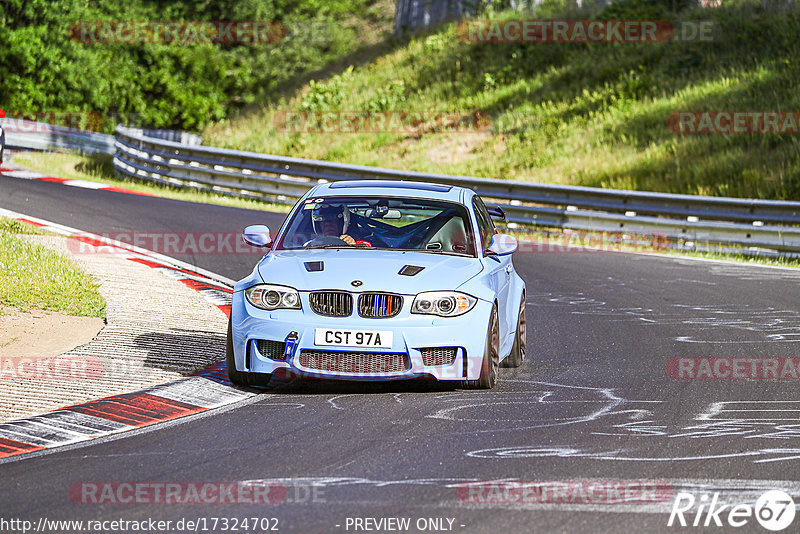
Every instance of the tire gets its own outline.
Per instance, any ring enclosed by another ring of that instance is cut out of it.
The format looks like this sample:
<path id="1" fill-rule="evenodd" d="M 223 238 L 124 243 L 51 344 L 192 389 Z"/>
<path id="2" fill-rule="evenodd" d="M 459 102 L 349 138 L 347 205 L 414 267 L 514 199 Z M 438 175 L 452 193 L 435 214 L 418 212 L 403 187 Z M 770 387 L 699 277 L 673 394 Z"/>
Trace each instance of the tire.
<path id="1" fill-rule="evenodd" d="M 226 346 L 226 359 L 227 373 L 229 378 L 234 385 L 241 386 L 251 386 L 255 385 L 262 386 L 266 386 L 271 378 L 271 374 L 261 373 L 243 373 L 238 371 L 235 366 L 234 354 L 232 336 L 232 321 L 229 317 Z"/>
<path id="2" fill-rule="evenodd" d="M 487 330 L 487 339 L 481 369 L 480 378 L 476 380 L 466 380 L 461 383 L 464 389 L 490 389 L 495 386 L 498 374 L 499 362 L 499 321 L 498 317 L 497 306 L 495 305 L 492 310 L 489 323 Z"/>
<path id="3" fill-rule="evenodd" d="M 510 355 L 500 363 L 502 367 L 519 367 L 524 363 L 526 352 L 526 321 L 525 296 L 523 295 L 519 313 L 514 343 Z"/>

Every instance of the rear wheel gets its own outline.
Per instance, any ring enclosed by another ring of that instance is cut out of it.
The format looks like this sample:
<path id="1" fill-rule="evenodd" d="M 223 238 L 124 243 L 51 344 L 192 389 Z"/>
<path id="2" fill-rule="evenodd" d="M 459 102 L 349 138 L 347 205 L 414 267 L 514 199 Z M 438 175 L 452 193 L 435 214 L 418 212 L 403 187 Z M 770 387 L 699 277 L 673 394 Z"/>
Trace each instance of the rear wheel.
<path id="1" fill-rule="evenodd" d="M 271 375 L 262 373 L 257 374 L 251 373 L 243 373 L 238 371 L 235 365 L 233 345 L 232 334 L 232 321 L 229 317 L 226 348 L 226 363 L 228 376 L 232 383 L 239 386 L 265 385 L 269 382 Z"/>
<path id="2" fill-rule="evenodd" d="M 480 378 L 476 380 L 466 380 L 462 382 L 462 386 L 466 389 L 490 389 L 494 387 L 497 378 L 499 365 L 499 321 L 498 317 L 497 306 L 495 305 L 492 310 L 487 333 L 486 345 L 481 368 Z"/>
<path id="3" fill-rule="evenodd" d="M 522 365 L 524 361 L 526 352 L 526 321 L 525 296 L 523 296 L 518 316 L 518 320 L 514 343 L 510 355 L 500 363 L 504 367 L 518 367 Z"/>

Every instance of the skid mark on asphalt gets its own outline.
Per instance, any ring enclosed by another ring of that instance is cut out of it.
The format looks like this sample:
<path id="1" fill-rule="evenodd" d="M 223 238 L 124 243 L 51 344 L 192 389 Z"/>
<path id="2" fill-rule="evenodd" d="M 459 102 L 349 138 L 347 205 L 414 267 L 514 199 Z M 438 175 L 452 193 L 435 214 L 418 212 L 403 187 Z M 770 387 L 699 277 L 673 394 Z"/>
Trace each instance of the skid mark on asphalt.
<path id="1" fill-rule="evenodd" d="M 788 268 L 776 268 L 768 266 L 763 266 L 759 269 L 752 266 L 724 262 L 726 263 L 710 263 L 708 270 L 710 274 L 717 276 L 734 277 L 740 280 L 747 281 L 800 280 L 800 269 Z M 694 264 L 695 269 L 698 264 Z"/>
<path id="2" fill-rule="evenodd" d="M 496 416 L 489 419 L 482 416 L 486 404 L 499 405 L 518 405 L 525 404 L 558 405 L 565 404 L 571 407 L 587 408 L 584 413 L 566 417 L 548 417 L 539 421 L 531 421 L 530 417 L 516 420 L 512 417 L 502 417 L 502 423 L 515 422 L 513 426 L 498 428 L 486 428 L 486 424 L 471 432 L 492 432 L 527 430 L 593 422 L 612 412 L 618 407 L 629 401 L 619 396 L 610 388 L 598 388 L 559 384 L 520 379 L 508 379 L 507 382 L 527 383 L 537 386 L 536 390 L 510 394 L 501 392 L 482 394 L 480 402 L 476 402 L 475 397 L 468 395 L 441 396 L 436 398 L 444 401 L 461 402 L 462 404 L 441 409 L 426 417 L 457 422 L 498 422 Z M 566 395 L 576 393 L 588 395 L 583 399 L 573 399 Z M 523 414 L 540 413 L 536 410 L 514 410 Z M 463 413 L 472 409 L 475 414 Z M 645 402 L 661 402 L 659 401 L 641 401 Z"/>
<path id="3" fill-rule="evenodd" d="M 349 397 L 351 395 L 341 395 L 330 398 L 326 401 L 331 405 L 332 408 L 339 410 L 345 410 L 345 408 L 340 407 L 336 402 L 338 399 L 343 398 Z"/>
<path id="4" fill-rule="evenodd" d="M 586 449 L 563 447 L 521 446 L 517 447 L 504 447 L 484 449 L 469 452 L 466 456 L 488 459 L 514 459 L 552 457 L 569 458 L 584 458 L 594 460 L 621 461 L 626 462 L 673 462 L 702 461 L 750 457 L 754 463 L 762 463 L 800 459 L 800 448 L 767 448 L 710 455 L 704 454 L 689 456 L 660 456 L 656 457 L 636 456 L 636 451 L 629 449 L 621 449 L 602 451 L 591 451 Z"/>
<path id="5" fill-rule="evenodd" d="M 331 408 L 338 410 L 345 410 L 347 409 L 339 405 L 338 401 L 341 399 L 350 399 L 357 400 L 355 399 L 363 400 L 365 395 L 353 394 L 345 394 L 343 395 L 339 395 L 326 399 Z M 387 394 L 378 395 L 377 398 L 387 398 L 391 397 L 395 403 L 403 404 L 401 398 L 402 393 L 385 393 Z"/>
<path id="6" fill-rule="evenodd" d="M 449 404 L 423 417 L 459 423 L 482 423 L 478 428 L 470 428 L 469 433 L 515 432 L 525 430 L 591 422 L 616 411 L 622 404 L 632 402 L 650 404 L 662 402 L 653 400 L 643 400 L 631 401 L 618 396 L 613 389 L 576 386 L 520 379 L 507 379 L 503 381 L 534 385 L 534 389 L 512 392 L 493 391 L 481 393 L 477 399 L 475 393 L 458 393 L 440 394 L 433 396 L 438 404 Z M 370 395 L 356 394 L 337 395 L 324 400 L 331 409 L 342 411 L 360 409 L 367 397 L 372 404 L 383 401 L 413 405 L 417 401 L 423 401 L 429 397 L 405 397 L 406 403 L 402 403 L 403 393 L 387 393 Z M 562 406 L 571 410 L 583 410 L 578 415 L 545 416 L 538 420 L 531 419 L 542 410 L 515 410 L 524 417 L 510 415 L 500 418 L 494 417 L 488 418 L 483 415 L 486 404 L 511 407 L 536 404 L 557 408 Z M 356 401 L 357 406 L 347 406 L 349 400 Z M 584 395 L 584 398 L 574 398 L 575 394 Z M 498 426 L 484 423 L 494 423 Z"/>
<path id="7" fill-rule="evenodd" d="M 530 306 L 566 306 L 574 309 L 569 312 L 574 315 L 601 317 L 611 322 L 632 322 L 665 327 L 686 328 L 687 334 L 675 336 L 674 340 L 686 343 L 703 343 L 726 344 L 795 343 L 800 341 L 800 311 L 776 308 L 744 305 L 671 304 L 669 311 L 659 311 L 643 307 L 614 307 L 603 301 L 588 297 L 582 293 L 560 294 L 542 292 L 529 294 L 526 304 Z"/>
<path id="8" fill-rule="evenodd" d="M 695 444 L 709 450 L 701 441 L 718 439 L 722 442 L 713 446 L 715 454 L 685 453 L 672 457 L 667 453 L 657 457 L 640 454 L 638 447 L 601 446 L 589 449 L 570 444 L 558 445 L 525 444 L 502 447 L 493 447 L 466 452 L 468 457 L 490 459 L 509 459 L 551 457 L 634 462 L 662 462 L 746 458 L 755 463 L 767 463 L 800 459 L 800 449 L 792 447 L 763 446 L 752 439 L 790 440 L 793 446 L 800 438 L 800 401 L 725 401 L 712 403 L 704 410 L 693 416 L 690 422 L 672 427 L 655 412 L 664 401 L 627 399 L 612 389 L 571 386 L 518 379 L 513 381 L 549 388 L 525 392 L 488 394 L 481 396 L 483 402 L 475 402 L 474 397 L 460 395 L 436 397 L 438 401 L 456 404 L 440 409 L 426 417 L 462 423 L 479 423 L 473 433 L 513 432 L 569 425 L 575 428 L 574 436 L 590 434 L 595 436 L 624 437 L 641 440 L 653 439 L 688 440 L 682 450 Z M 497 406 L 513 406 L 512 414 L 501 417 L 483 415 L 487 403 Z M 567 391 L 585 393 L 584 399 L 564 398 Z M 567 409 L 567 414 L 547 412 L 548 405 Z M 542 418 L 536 421 L 533 414 Z M 740 441 L 731 441 L 736 436 Z M 527 406 L 533 409 L 519 409 Z M 606 428 L 596 428 L 598 424 Z"/>
<path id="9" fill-rule="evenodd" d="M 466 452 L 466 456 L 491 460 L 542 457 L 579 458 L 608 461 L 647 462 L 664 462 L 742 458 L 759 464 L 800 459 L 800 448 L 776 446 L 782 440 L 790 440 L 793 446 L 800 438 L 800 401 L 724 401 L 711 403 L 683 423 L 672 423 L 673 417 L 659 412 L 665 401 L 652 399 L 629 399 L 613 388 L 586 387 L 524 379 L 506 379 L 528 389 L 511 392 L 494 391 L 482 393 L 479 399 L 472 393 L 439 394 L 434 397 L 439 407 L 422 417 L 468 426 L 465 430 L 442 428 L 435 434 L 442 436 L 456 433 L 498 435 L 497 441 L 511 439 L 521 434 L 525 440 L 531 439 L 528 430 L 569 426 L 577 437 L 588 435 L 638 440 L 652 450 L 651 439 L 682 440 L 681 453 L 672 457 L 667 453 L 654 457 L 641 453 L 638 446 L 581 448 L 579 444 L 541 445 L 527 443 L 503 447 L 494 447 Z M 365 395 L 349 394 L 325 398 L 325 405 L 339 411 L 356 410 L 363 406 Z M 399 393 L 369 396 L 370 403 L 397 401 Z M 486 404 L 497 407 L 502 414 L 485 415 Z M 405 403 L 412 406 L 427 397 L 408 396 Z M 695 453 L 690 449 L 708 451 L 710 442 L 715 454 Z M 767 439 L 776 444 L 767 446 L 757 439 Z"/>

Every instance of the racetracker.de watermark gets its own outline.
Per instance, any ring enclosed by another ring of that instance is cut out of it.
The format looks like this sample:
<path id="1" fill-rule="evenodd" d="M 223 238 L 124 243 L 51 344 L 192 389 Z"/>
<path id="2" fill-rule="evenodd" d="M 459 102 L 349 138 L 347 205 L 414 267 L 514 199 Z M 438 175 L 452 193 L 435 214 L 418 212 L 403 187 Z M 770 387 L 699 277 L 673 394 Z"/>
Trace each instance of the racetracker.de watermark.
<path id="1" fill-rule="evenodd" d="M 688 41 L 714 41 L 715 25 L 713 21 L 684 21 L 677 24 L 661 20 L 528 20 L 468 20 L 460 22 L 456 31 L 460 40 L 471 43 L 655 43 L 675 40 Z"/>
<path id="2" fill-rule="evenodd" d="M 670 378 L 681 380 L 691 379 L 706 380 L 756 379 L 775 380 L 800 380 L 800 358 L 784 357 L 767 358 L 763 357 L 756 358 L 740 357 L 681 357 L 670 359 L 666 365 L 666 373 Z"/>
<path id="3" fill-rule="evenodd" d="M 622 252 L 629 250 L 649 250 L 662 251 L 669 248 L 669 238 L 663 234 L 628 233 L 623 234 L 608 232 L 587 232 L 567 230 L 562 233 L 546 237 L 533 238 L 520 237 L 516 254 L 567 253 Z"/>
<path id="4" fill-rule="evenodd" d="M 456 495 L 459 501 L 472 504 L 625 504 L 670 502 L 674 493 L 673 487 L 665 482 L 640 480 L 577 480 L 576 481 L 479 481 L 459 484 L 456 489 Z"/>
<path id="5" fill-rule="evenodd" d="M 167 255 L 174 254 L 191 254 L 195 255 L 212 254 L 240 254 L 263 255 L 264 249 L 250 246 L 244 243 L 241 234 L 230 232 L 111 232 L 99 234 L 102 239 L 98 239 L 94 236 L 75 236 L 67 241 L 67 249 L 74 254 L 118 254 L 125 255 L 130 253 L 131 247 L 139 248 Z"/>
<path id="6" fill-rule="evenodd" d="M 800 111 L 678 111 L 670 114 L 667 120 L 668 127 L 674 132 L 680 134 L 800 134 Z"/>
<path id="7" fill-rule="evenodd" d="M 88 356 L 66 356 L 62 355 L 54 357 L 32 358 L 27 357 L 7 358 L 0 359 L 0 380 L 71 380 L 92 380 L 97 379 L 104 373 L 104 364 L 99 358 Z"/>
<path id="8" fill-rule="evenodd" d="M 293 134 L 328 133 L 345 134 L 370 133 L 395 133 L 412 134 L 435 133 L 477 133 L 489 131 L 492 125 L 488 114 L 480 111 L 415 111 L 394 110 L 390 111 L 278 111 L 273 117 L 273 125 L 277 132 Z"/>
<path id="9" fill-rule="evenodd" d="M 70 27 L 70 38 L 74 41 L 86 44 L 127 44 L 150 43 L 174 45 L 212 44 L 273 44 L 282 40 L 286 34 L 286 29 L 281 23 L 273 21 L 78 21 Z"/>
<path id="10" fill-rule="evenodd" d="M 129 254 L 132 247 L 138 248 L 167 255 L 180 254 L 202 255 L 207 254 L 234 254 L 263 255 L 265 249 L 248 245 L 241 239 L 241 234 L 232 232 L 108 232 L 93 236 L 75 236 L 67 241 L 67 249 L 74 254 Z M 516 254 L 621 252 L 629 249 L 643 250 L 666 250 L 669 246 L 669 241 L 666 235 L 637 233 L 585 232 L 569 230 L 553 236 L 532 238 L 520 237 Z M 305 236 L 298 236 L 300 243 L 314 239 L 317 234 L 310 234 Z"/>
<path id="11" fill-rule="evenodd" d="M 250 481 L 200 481 L 184 482 L 98 481 L 83 481 L 72 484 L 69 489 L 69 497 L 73 503 L 87 505 L 150 505 L 154 504 L 177 505 L 214 505 L 227 504 L 250 505 L 301 503 L 325 503 L 324 487 L 318 485 L 298 484 L 285 485 L 279 481 L 269 480 L 254 480 Z"/>
<path id="12" fill-rule="evenodd" d="M 101 131 L 105 123 L 105 118 L 99 112 L 85 111 L 41 110 L 8 110 L 0 115 L 3 119 L 2 126 L 8 133 L 39 133 Z"/>

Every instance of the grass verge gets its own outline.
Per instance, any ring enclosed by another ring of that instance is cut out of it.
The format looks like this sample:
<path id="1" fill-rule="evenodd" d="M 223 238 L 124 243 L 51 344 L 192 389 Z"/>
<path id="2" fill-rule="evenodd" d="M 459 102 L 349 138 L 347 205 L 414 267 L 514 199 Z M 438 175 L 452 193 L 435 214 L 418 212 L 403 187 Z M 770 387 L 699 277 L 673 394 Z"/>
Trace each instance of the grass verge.
<path id="1" fill-rule="evenodd" d="M 98 284 L 92 277 L 67 258 L 53 251 L 19 237 L 20 234 L 36 235 L 43 233 L 36 228 L 12 219 L 0 218 L 0 304 L 25 310 L 33 308 L 44 310 L 61 312 L 71 315 L 94 317 L 105 317 L 106 302 L 98 291 Z"/>
<path id="2" fill-rule="evenodd" d="M 462 41 L 454 23 L 428 33 L 393 42 L 375 61 L 342 68 L 337 74 L 310 81 L 286 99 L 207 127 L 202 136 L 209 145 L 275 154 L 420 171 L 565 184 L 674 193 L 789 200 L 800 198 L 800 135 L 788 133 L 679 134 L 669 128 L 670 117 L 680 111 L 792 111 L 800 109 L 797 81 L 800 77 L 800 13 L 765 10 L 757 0 L 725 1 L 720 8 L 670 8 L 691 3 L 617 0 L 599 12 L 575 9 L 575 2 L 549 0 L 531 12 L 488 12 L 479 18 L 561 20 L 593 18 L 617 20 L 667 20 L 679 29 L 709 21 L 714 29 L 711 41 L 673 40 L 655 43 L 475 43 Z M 456 133 L 424 123 L 412 133 L 389 128 L 383 133 L 368 130 L 382 129 L 370 122 L 364 129 L 332 119 L 316 129 L 313 119 L 299 125 L 285 121 L 286 114 L 340 112 L 379 115 L 388 111 L 423 112 L 435 111 L 480 112 L 489 118 L 490 128 Z"/>

